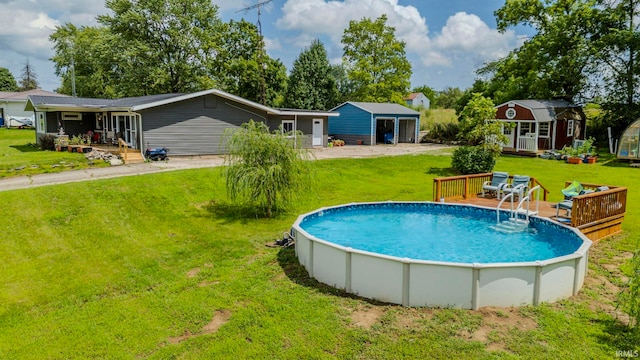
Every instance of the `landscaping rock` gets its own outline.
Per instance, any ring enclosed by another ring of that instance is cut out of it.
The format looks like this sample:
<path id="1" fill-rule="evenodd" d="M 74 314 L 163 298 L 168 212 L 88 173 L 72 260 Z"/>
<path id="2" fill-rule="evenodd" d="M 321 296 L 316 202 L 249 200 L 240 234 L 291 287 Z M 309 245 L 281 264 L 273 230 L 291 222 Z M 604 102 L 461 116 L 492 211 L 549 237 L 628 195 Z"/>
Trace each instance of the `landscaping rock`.
<path id="1" fill-rule="evenodd" d="M 111 166 L 118 166 L 123 165 L 123 161 L 119 159 L 117 158 L 118 157 L 114 158 L 109 161 Z"/>

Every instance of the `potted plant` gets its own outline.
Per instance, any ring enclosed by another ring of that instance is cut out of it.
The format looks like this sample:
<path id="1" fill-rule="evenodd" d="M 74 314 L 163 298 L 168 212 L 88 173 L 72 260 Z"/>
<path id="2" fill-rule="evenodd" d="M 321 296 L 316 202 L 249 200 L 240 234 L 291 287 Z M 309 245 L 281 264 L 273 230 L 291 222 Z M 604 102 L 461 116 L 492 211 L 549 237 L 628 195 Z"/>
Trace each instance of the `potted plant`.
<path id="1" fill-rule="evenodd" d="M 572 164 L 579 164 L 583 162 L 582 151 L 582 147 L 564 146 L 560 151 L 560 153 L 566 156 L 566 159 L 567 163 Z"/>
<path id="2" fill-rule="evenodd" d="M 584 162 L 587 163 L 591 164 L 596 163 L 597 159 L 597 155 L 596 148 L 593 144 L 595 139 L 594 138 L 590 138 L 586 140 L 585 140 L 582 146 L 582 150 L 585 155 L 584 158 Z"/>

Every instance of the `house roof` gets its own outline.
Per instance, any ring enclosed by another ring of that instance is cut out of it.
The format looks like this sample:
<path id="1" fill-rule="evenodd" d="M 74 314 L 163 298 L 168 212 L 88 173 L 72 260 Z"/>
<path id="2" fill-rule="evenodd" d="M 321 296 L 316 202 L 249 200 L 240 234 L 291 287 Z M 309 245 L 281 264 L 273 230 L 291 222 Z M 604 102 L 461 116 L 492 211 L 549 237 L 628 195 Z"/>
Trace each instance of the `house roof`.
<path id="1" fill-rule="evenodd" d="M 408 95 L 405 99 L 406 100 L 414 100 L 418 95 L 422 95 L 422 93 L 418 92 L 414 93 L 412 93 Z"/>
<path id="2" fill-rule="evenodd" d="M 536 120 L 536 121 L 543 122 L 552 121 L 561 113 L 571 108 L 580 109 L 582 107 L 563 100 L 529 100 L 512 100 L 496 106 L 494 107 L 497 108 L 512 104 L 518 105 L 531 110 Z"/>
<path id="3" fill-rule="evenodd" d="M 40 96 L 63 97 L 68 97 L 68 95 L 61 94 L 40 89 L 34 89 L 26 91 L 18 92 L 0 92 L 0 101 L 26 101 L 29 96 Z"/>
<path id="4" fill-rule="evenodd" d="M 372 114 L 390 114 L 419 116 L 421 114 L 416 111 L 401 105 L 394 103 L 384 103 L 362 102 L 346 102 L 330 110 L 333 111 L 347 104 L 350 104 Z"/>
<path id="5" fill-rule="evenodd" d="M 68 110 L 72 111 L 89 110 L 99 110 L 103 111 L 126 110 L 137 111 L 157 107 L 202 96 L 212 94 L 267 112 L 269 114 L 282 115 L 287 114 L 298 115 L 336 116 L 340 114 L 333 112 L 328 112 L 304 110 L 284 110 L 268 107 L 217 89 L 211 89 L 203 91 L 185 94 L 180 93 L 174 94 L 167 94 L 153 95 L 115 99 L 82 98 L 72 97 L 61 98 L 49 96 L 30 96 L 25 107 L 25 111 L 38 110 L 49 110 L 53 111 Z"/>

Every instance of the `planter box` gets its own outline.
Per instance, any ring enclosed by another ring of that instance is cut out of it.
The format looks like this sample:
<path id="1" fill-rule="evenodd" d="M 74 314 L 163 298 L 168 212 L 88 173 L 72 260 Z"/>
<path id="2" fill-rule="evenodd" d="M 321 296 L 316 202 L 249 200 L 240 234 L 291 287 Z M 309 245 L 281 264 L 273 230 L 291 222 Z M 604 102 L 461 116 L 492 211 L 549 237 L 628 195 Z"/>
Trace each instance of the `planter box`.
<path id="1" fill-rule="evenodd" d="M 589 157 L 585 159 L 584 158 L 584 162 L 590 164 L 592 164 L 596 163 L 597 159 L 596 157 Z"/>
<path id="2" fill-rule="evenodd" d="M 568 157 L 567 159 L 567 163 L 572 164 L 581 164 L 583 160 L 582 158 L 576 157 Z"/>

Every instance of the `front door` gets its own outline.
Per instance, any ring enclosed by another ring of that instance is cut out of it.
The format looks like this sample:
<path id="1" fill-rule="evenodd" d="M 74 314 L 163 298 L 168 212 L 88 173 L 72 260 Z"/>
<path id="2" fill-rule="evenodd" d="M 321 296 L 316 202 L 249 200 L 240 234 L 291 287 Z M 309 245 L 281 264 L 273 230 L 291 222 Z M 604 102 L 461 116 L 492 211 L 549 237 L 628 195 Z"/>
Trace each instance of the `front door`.
<path id="1" fill-rule="evenodd" d="M 315 146 L 322 146 L 323 144 L 323 120 L 321 119 L 314 119 L 313 121 L 312 138 L 312 145 Z"/>

